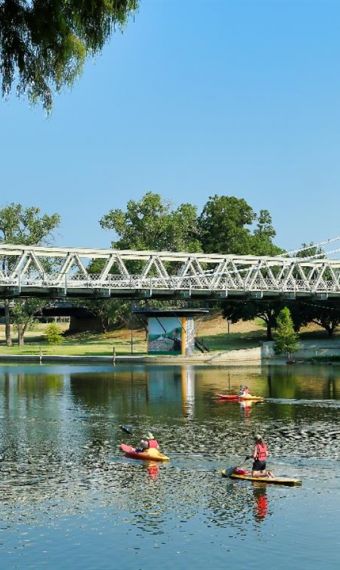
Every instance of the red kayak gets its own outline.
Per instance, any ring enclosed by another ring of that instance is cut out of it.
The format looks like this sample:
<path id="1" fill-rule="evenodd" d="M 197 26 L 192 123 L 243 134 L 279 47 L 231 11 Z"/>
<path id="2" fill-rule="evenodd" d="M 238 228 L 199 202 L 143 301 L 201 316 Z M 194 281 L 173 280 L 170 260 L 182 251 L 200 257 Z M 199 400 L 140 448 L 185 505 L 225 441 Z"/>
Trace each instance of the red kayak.
<path id="1" fill-rule="evenodd" d="M 260 402 L 264 401 L 264 398 L 259 396 L 254 396 L 249 394 L 247 395 L 241 396 L 237 394 L 217 394 L 217 396 L 220 400 L 233 401 L 241 402 L 244 401 L 251 401 Z"/>
<path id="2" fill-rule="evenodd" d="M 157 449 L 153 448 L 147 449 L 143 451 L 138 451 L 133 447 L 123 443 L 120 446 L 120 450 L 124 452 L 125 456 L 134 459 L 150 461 L 168 461 L 170 458 L 163 454 Z"/>

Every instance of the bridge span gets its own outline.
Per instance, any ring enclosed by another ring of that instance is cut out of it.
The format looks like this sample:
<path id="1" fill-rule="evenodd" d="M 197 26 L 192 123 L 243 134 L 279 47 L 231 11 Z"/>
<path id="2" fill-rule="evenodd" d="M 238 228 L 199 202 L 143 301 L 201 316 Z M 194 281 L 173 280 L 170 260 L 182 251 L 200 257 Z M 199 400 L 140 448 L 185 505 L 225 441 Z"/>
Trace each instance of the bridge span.
<path id="1" fill-rule="evenodd" d="M 207 299 L 222 298 L 303 298 L 340 298 L 340 260 L 318 259 L 295 257 L 265 257 L 216 254 L 74 248 L 11 245 L 0 243 L 0 298 L 6 298 L 35 296 L 54 298 L 76 297 L 91 298 L 129 298 L 133 299 L 150 298 L 166 299 L 177 298 Z"/>

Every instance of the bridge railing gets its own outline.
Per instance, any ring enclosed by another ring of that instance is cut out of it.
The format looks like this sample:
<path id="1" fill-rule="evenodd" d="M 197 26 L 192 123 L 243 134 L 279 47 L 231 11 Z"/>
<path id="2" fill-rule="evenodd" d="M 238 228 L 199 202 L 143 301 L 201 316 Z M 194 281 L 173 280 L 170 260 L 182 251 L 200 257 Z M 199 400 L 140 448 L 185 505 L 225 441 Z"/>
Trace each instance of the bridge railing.
<path id="1" fill-rule="evenodd" d="M 177 290 L 237 291 L 308 292 L 340 292 L 340 284 L 330 280 L 312 280 L 308 281 L 296 279 L 285 282 L 275 282 L 268 278 L 247 283 L 245 278 L 242 282 L 234 283 L 226 276 L 220 279 L 218 285 L 214 284 L 212 277 L 204 278 L 204 282 L 197 276 L 188 276 L 184 277 L 174 276 L 167 278 L 149 277 L 143 278 L 137 274 L 126 277 L 113 275 L 107 276 L 105 280 L 101 279 L 100 274 L 91 274 L 85 278 L 81 275 L 67 276 L 62 277 L 47 275 L 43 278 L 17 277 L 5 276 L 0 279 L 0 286 L 11 287 L 60 288 L 64 287 L 68 289 L 90 288 L 95 289 L 109 288 L 113 289 L 142 290 L 148 289 Z"/>
<path id="2" fill-rule="evenodd" d="M 56 290 L 75 293 L 94 292 L 102 289 L 113 295 L 118 291 L 126 291 L 130 293 L 147 290 L 152 294 L 164 291 L 176 293 L 180 291 L 199 293 L 216 292 L 224 294 L 272 293 L 307 294 L 321 293 L 340 295 L 340 260 L 275 257 L 238 256 L 217 254 L 164 252 L 154 252 L 52 248 L 0 244 L 0 296 L 34 294 L 38 289 L 41 294 Z M 100 259 L 102 264 L 101 273 L 91 273 L 91 262 L 95 259 Z M 131 270 L 139 267 L 139 273 Z"/>

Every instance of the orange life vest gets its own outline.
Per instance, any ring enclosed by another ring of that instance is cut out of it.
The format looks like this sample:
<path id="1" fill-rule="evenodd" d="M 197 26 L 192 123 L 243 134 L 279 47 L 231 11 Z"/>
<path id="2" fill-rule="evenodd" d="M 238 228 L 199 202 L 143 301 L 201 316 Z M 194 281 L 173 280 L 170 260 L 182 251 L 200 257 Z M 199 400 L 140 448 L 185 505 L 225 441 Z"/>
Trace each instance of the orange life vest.
<path id="1" fill-rule="evenodd" d="M 154 448 L 158 449 L 159 445 L 156 439 L 149 439 L 148 442 L 148 447 L 150 448 Z"/>
<path id="2" fill-rule="evenodd" d="M 266 461 L 268 454 L 267 445 L 264 443 L 256 443 L 256 455 L 255 459 L 256 459 L 263 462 Z"/>

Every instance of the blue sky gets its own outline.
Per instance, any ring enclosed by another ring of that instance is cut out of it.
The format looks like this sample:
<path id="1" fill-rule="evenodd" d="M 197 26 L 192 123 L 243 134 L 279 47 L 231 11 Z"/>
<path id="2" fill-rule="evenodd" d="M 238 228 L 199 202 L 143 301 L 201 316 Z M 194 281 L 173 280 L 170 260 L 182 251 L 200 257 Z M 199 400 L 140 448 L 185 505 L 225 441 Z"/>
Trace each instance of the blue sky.
<path id="1" fill-rule="evenodd" d="M 138 199 L 148 190 L 159 193 L 176 206 L 184 201 L 196 204 L 200 211 L 210 195 L 225 194 L 245 198 L 255 211 L 265 208 L 271 211 L 279 245 L 291 249 L 305 241 L 318 241 L 339 235 L 340 185 L 340 2 L 329 0 L 312 1 L 302 0 L 141 0 L 139 11 L 123 33 L 116 33 L 100 55 L 88 61 L 81 76 L 72 87 L 55 96 L 53 113 L 47 119 L 41 107 L 31 107 L 24 98 L 18 100 L 14 94 L 0 103 L 1 164 L 1 206 L 13 201 L 38 206 L 46 213 L 59 212 L 63 219 L 55 240 L 56 245 L 108 247 L 113 235 L 99 227 L 99 219 L 112 208 L 124 207 L 128 199 Z"/>

